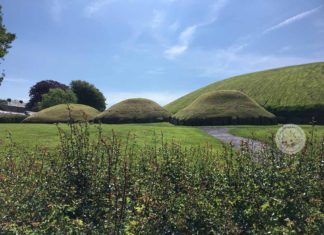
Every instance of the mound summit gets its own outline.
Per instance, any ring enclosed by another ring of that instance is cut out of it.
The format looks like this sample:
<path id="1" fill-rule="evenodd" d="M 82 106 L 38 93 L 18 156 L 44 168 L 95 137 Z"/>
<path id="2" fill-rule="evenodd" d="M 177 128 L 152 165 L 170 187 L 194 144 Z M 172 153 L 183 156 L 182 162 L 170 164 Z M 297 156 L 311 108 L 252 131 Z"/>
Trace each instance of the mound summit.
<path id="1" fill-rule="evenodd" d="M 279 118 L 281 122 L 308 123 L 314 118 L 320 123 L 324 123 L 324 62 L 313 63 L 280 68 L 242 75 L 219 81 L 188 94 L 176 100 L 165 106 L 167 110 L 174 114 L 189 105 L 201 95 L 211 91 L 228 90 L 238 90 L 243 92 L 260 104 L 264 108 L 273 113 Z"/>
<path id="2" fill-rule="evenodd" d="M 272 124 L 276 123 L 276 119 L 274 115 L 267 111 L 242 92 L 233 90 L 227 90 L 223 91 L 209 92 L 201 95 L 192 103 L 174 115 L 171 121 L 176 124 L 193 125 L 217 125 L 240 124 Z"/>
<path id="3" fill-rule="evenodd" d="M 114 105 L 105 111 L 100 114 L 96 117 L 96 121 L 104 123 L 145 123 L 156 122 L 169 121 L 170 113 L 163 108 L 158 104 L 148 99 L 140 98 L 134 98 L 132 99 L 128 99 L 118 103 Z"/>
<path id="4" fill-rule="evenodd" d="M 86 105 L 78 104 L 60 104 L 45 109 L 35 113 L 25 119 L 23 122 L 28 123 L 57 123 L 61 122 L 63 123 L 73 121 L 71 122 L 89 121 L 93 120 L 100 112 L 94 108 Z"/>

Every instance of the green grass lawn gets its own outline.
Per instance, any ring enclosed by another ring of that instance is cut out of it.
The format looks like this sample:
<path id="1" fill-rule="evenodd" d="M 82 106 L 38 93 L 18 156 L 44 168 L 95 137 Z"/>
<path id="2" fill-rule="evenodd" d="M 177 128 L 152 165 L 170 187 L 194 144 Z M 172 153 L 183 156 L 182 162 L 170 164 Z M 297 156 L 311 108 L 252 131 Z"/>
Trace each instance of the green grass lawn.
<path id="1" fill-rule="evenodd" d="M 113 131 L 125 141 L 129 133 L 135 140 L 138 145 L 150 144 L 154 144 L 154 138 L 160 143 L 163 134 L 164 141 L 174 141 L 181 144 L 186 147 L 211 145 L 216 150 L 221 150 L 222 144 L 217 140 L 198 128 L 183 126 L 177 126 L 167 123 L 153 123 L 151 124 L 105 124 L 101 125 L 105 136 L 111 136 L 112 132 Z M 57 126 L 53 124 L 0 124 L 0 149 L 5 147 L 8 140 L 9 132 L 12 139 L 17 145 L 22 145 L 27 148 L 42 147 L 46 147 L 53 148 L 58 145 L 59 139 Z M 280 125 L 264 126 L 258 126 L 245 125 L 241 126 L 227 126 L 232 134 L 239 136 L 260 140 L 264 142 L 268 142 L 273 134 L 281 127 Z M 320 140 L 324 135 L 324 126 L 315 126 L 315 136 Z M 95 137 L 97 132 L 98 125 L 94 124 L 90 126 L 91 137 Z M 312 127 L 309 125 L 302 125 L 302 127 L 309 138 Z M 67 124 L 60 124 L 59 126 L 63 128 L 67 128 Z"/>
<path id="2" fill-rule="evenodd" d="M 211 145 L 215 149 L 221 149 L 221 143 L 217 140 L 206 133 L 197 128 L 191 127 L 177 126 L 167 123 L 154 123 L 152 124 L 119 124 L 121 125 L 105 124 L 101 125 L 105 136 L 109 136 L 112 134 L 112 130 L 119 136 L 121 136 L 125 141 L 129 132 L 133 138 L 134 137 L 138 145 L 150 144 L 154 143 L 154 132 L 159 144 L 162 134 L 165 141 L 174 141 L 181 144 L 186 147 L 197 146 L 203 146 L 207 144 Z M 8 135 L 10 134 L 14 142 L 29 148 L 37 146 L 42 147 L 48 147 L 52 148 L 58 145 L 59 139 L 57 126 L 53 124 L 0 124 L 0 148 L 4 148 L 6 143 L 8 143 Z M 94 124 L 90 126 L 91 137 L 95 137 L 98 132 L 97 129 L 98 125 Z M 60 124 L 59 127 L 67 128 L 67 124 Z"/>
<path id="3" fill-rule="evenodd" d="M 269 142 L 271 139 L 272 135 L 275 135 L 277 131 L 282 125 L 273 125 L 269 126 L 230 126 L 228 127 L 231 134 L 235 135 L 249 138 L 253 138 L 265 142 Z M 324 136 L 324 126 L 322 125 L 320 126 L 315 126 L 314 129 L 314 135 L 317 140 L 321 140 Z M 300 126 L 304 131 L 308 139 L 311 137 L 312 130 L 312 126 L 310 125 L 300 125 Z"/>

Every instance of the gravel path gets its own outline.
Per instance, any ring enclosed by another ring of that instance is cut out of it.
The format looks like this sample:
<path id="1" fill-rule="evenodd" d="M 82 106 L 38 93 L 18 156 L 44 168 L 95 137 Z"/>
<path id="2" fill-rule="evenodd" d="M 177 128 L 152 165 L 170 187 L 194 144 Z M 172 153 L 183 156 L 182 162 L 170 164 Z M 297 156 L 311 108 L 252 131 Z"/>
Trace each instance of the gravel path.
<path id="1" fill-rule="evenodd" d="M 235 136 L 229 133 L 229 129 L 227 128 L 218 128 L 207 127 L 201 129 L 206 132 L 210 135 L 216 138 L 225 143 L 233 145 L 235 149 L 240 149 L 241 142 L 246 142 L 249 144 L 250 148 L 256 151 L 260 150 L 261 149 L 263 145 L 261 142 L 243 137 Z"/>

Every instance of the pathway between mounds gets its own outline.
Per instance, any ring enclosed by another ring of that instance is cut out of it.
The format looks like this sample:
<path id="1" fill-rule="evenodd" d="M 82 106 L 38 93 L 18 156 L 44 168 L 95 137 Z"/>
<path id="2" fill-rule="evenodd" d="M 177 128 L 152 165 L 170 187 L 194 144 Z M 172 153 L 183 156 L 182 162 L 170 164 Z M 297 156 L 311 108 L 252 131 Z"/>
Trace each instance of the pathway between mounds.
<path id="1" fill-rule="evenodd" d="M 237 136 L 235 136 L 229 133 L 229 128 L 228 128 L 207 127 L 201 129 L 206 132 L 210 135 L 216 138 L 224 143 L 233 145 L 235 149 L 240 149 L 241 143 L 242 141 L 248 143 L 251 149 L 255 150 L 259 150 L 262 148 L 263 144 L 262 142 L 246 138 Z"/>

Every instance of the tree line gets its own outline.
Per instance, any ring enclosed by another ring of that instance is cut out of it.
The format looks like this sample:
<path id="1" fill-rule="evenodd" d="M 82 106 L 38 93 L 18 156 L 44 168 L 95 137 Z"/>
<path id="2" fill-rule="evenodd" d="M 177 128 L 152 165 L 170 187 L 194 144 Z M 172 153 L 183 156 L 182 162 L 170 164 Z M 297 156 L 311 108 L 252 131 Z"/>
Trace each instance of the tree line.
<path id="1" fill-rule="evenodd" d="M 106 100 L 102 92 L 93 85 L 85 81 L 77 80 L 72 81 L 69 86 L 53 80 L 44 80 L 37 83 L 31 87 L 29 93 L 30 99 L 26 106 L 27 109 L 33 111 L 38 111 L 58 104 L 67 103 L 75 103 L 87 105 L 95 108 L 100 111 L 104 111 L 106 107 Z"/>

